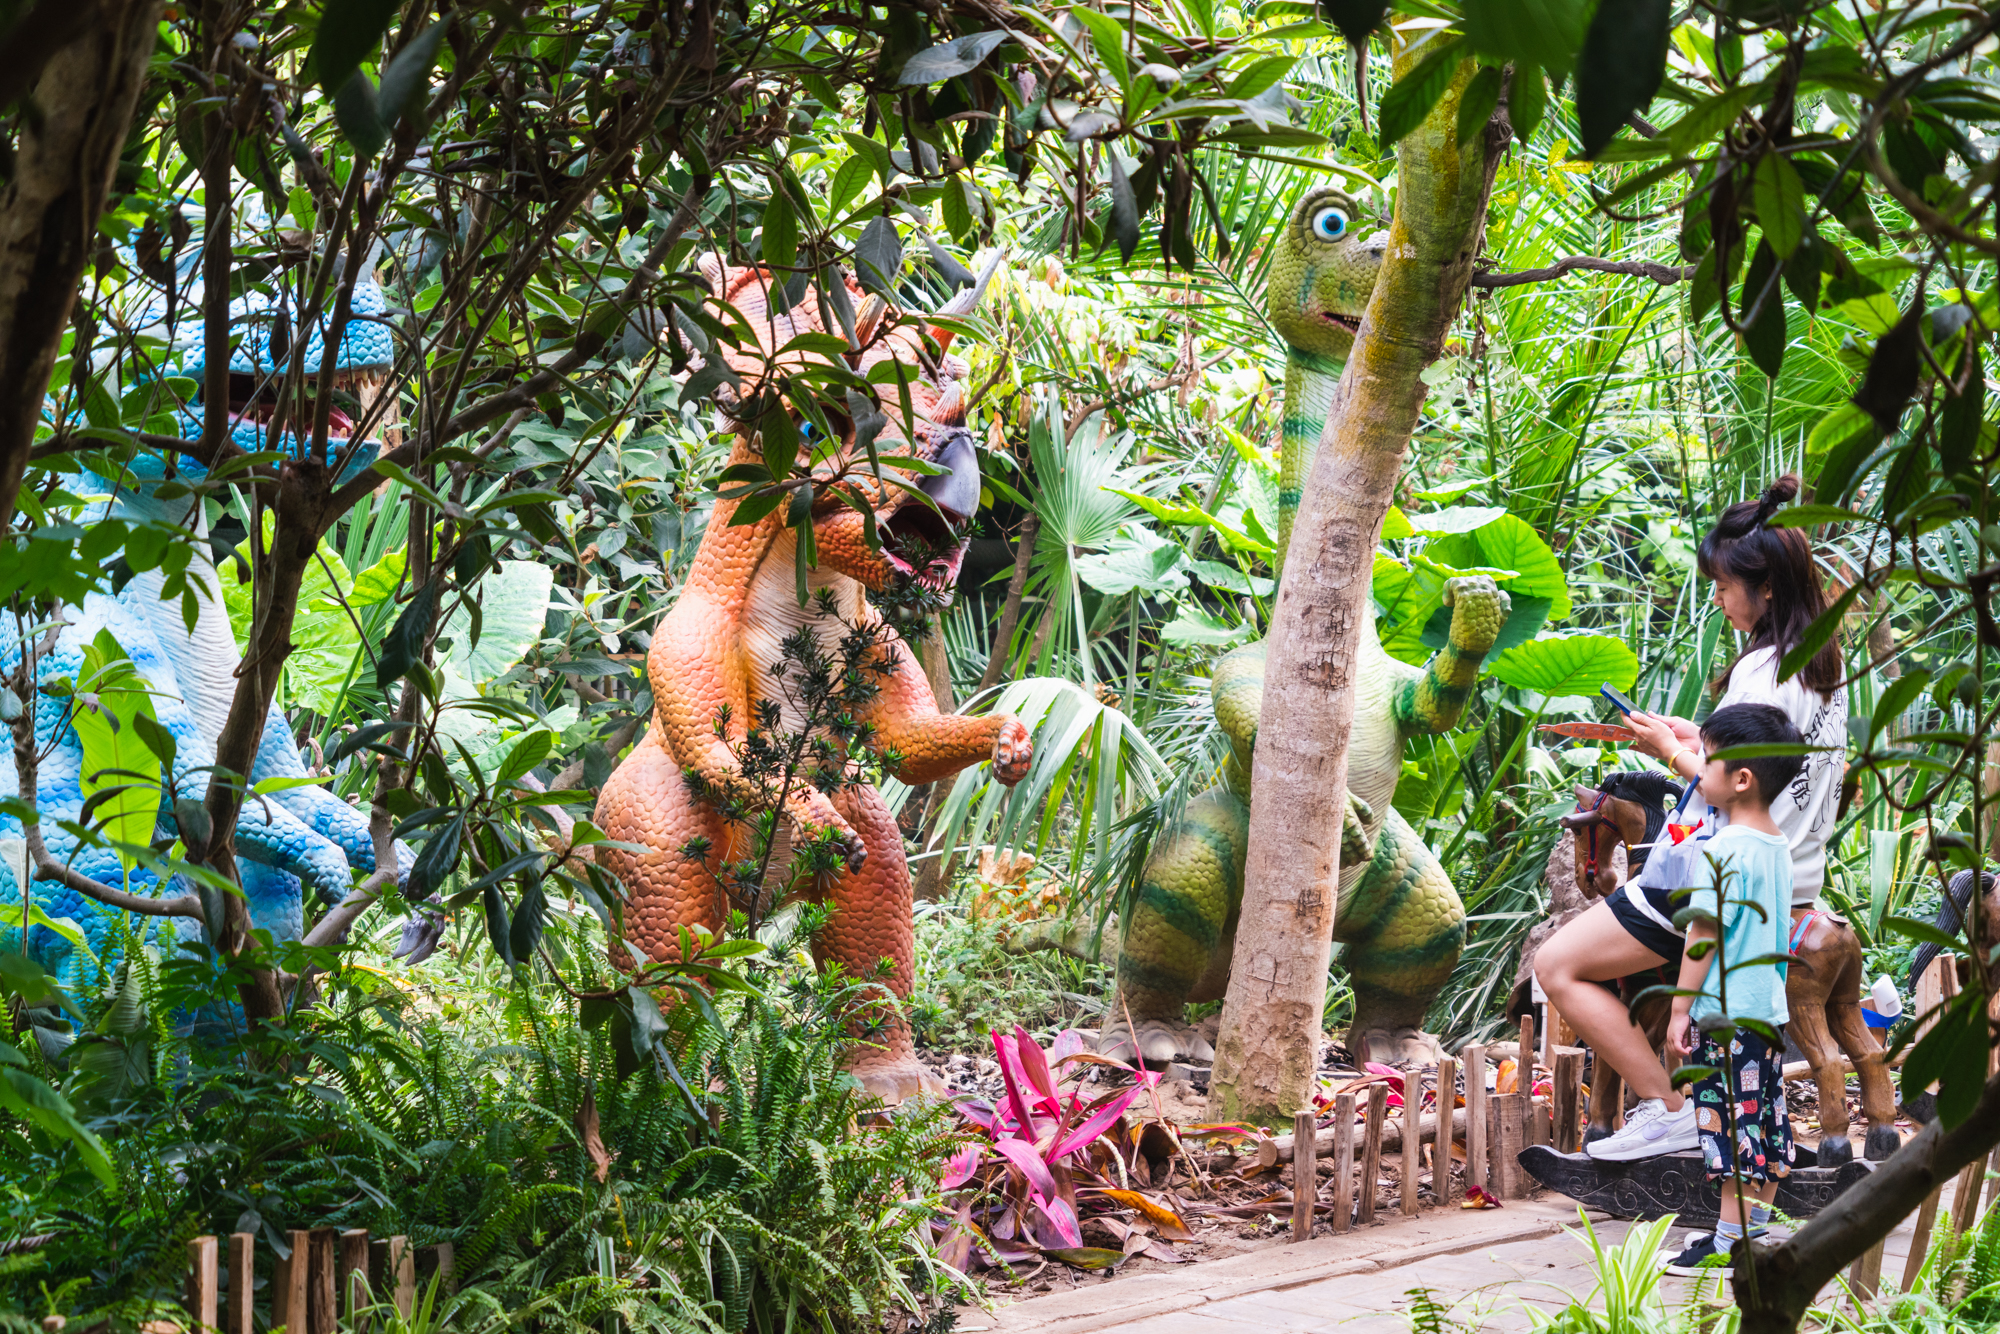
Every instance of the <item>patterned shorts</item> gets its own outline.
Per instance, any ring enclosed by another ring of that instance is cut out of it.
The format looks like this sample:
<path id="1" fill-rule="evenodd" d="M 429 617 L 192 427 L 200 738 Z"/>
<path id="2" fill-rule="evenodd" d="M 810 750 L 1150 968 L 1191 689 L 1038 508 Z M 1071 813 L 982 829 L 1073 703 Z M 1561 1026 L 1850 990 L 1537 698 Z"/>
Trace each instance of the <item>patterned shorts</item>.
<path id="1" fill-rule="evenodd" d="M 1694 1089 L 1700 1145 L 1708 1179 L 1735 1177 L 1761 1183 L 1789 1176 L 1794 1159 L 1794 1140 L 1786 1105 L 1782 1075 L 1783 1046 L 1774 1051 L 1764 1038 L 1744 1028 L 1726 1034 L 1702 1035 L 1689 1063 L 1714 1067 L 1716 1072 L 1697 1081 Z M 1732 1153 L 1728 1107 L 1732 1085 L 1735 1090 L 1735 1133 Z"/>

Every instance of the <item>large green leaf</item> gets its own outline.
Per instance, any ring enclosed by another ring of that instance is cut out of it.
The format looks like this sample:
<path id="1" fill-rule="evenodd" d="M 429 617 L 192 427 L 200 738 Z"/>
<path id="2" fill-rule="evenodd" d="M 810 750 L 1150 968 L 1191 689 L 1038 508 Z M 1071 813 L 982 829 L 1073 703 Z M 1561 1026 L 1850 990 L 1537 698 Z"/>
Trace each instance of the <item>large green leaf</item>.
<path id="1" fill-rule="evenodd" d="M 476 594 L 481 613 L 480 632 L 476 646 L 470 642 L 471 619 L 462 605 L 453 607 L 440 634 L 453 640 L 449 661 L 476 685 L 493 681 L 513 666 L 543 635 L 553 582 L 552 568 L 530 561 L 501 561 L 499 573 L 486 576 L 478 586 Z"/>
<path id="2" fill-rule="evenodd" d="M 1547 633 L 1503 652 L 1493 661 L 1492 674 L 1506 684 L 1550 696 L 1592 695 L 1607 681 L 1620 690 L 1630 690 L 1637 679 L 1638 664 L 1635 653 L 1623 641 L 1599 633 Z"/>
<path id="3" fill-rule="evenodd" d="M 141 716 L 158 723 L 150 698 L 150 683 L 136 673 L 126 653 L 108 629 L 104 629 L 84 648 L 83 675 L 76 688 L 95 700 L 79 699 L 72 721 L 83 752 L 81 789 L 87 804 L 99 793 L 112 793 L 93 809 L 92 819 L 112 841 L 128 844 L 145 844 L 151 841 L 159 807 L 162 760 L 146 743 L 135 720 Z M 121 851 L 119 858 L 129 872 L 133 865 Z"/>
<path id="4" fill-rule="evenodd" d="M 1551 599 L 1550 620 L 1562 620 L 1571 613 L 1571 601 L 1563 568 L 1546 542 L 1529 523 L 1508 513 L 1470 532 L 1447 534 L 1427 543 L 1425 555 L 1457 568 L 1498 567 L 1518 572 L 1505 586 L 1510 594 Z"/>
<path id="5" fill-rule="evenodd" d="M 292 633 L 295 648 L 284 664 L 277 699 L 280 706 L 303 708 L 324 716 L 334 713 L 356 670 L 364 630 L 377 634 L 380 628 L 365 610 L 393 596 L 405 560 L 402 551 L 392 552 L 360 575 L 353 577 L 332 544 L 322 540 L 312 561 L 307 564 Z M 237 562 L 224 562 L 218 571 L 232 628 L 239 644 L 248 642 L 251 620 L 251 586 L 240 581 Z M 250 553 L 247 541 L 237 549 L 247 563 Z"/>

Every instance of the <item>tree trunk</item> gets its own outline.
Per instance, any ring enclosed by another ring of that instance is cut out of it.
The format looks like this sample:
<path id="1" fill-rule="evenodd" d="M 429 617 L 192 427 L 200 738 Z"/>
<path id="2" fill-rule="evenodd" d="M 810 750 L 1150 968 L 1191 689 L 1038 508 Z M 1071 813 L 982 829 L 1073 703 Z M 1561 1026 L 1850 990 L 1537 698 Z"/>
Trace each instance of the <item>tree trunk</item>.
<path id="1" fill-rule="evenodd" d="M 1989 1079 L 1973 1112 L 1958 1127 L 1945 1132 L 1940 1121 L 1933 1121 L 1870 1174 L 1840 1194 L 1787 1241 L 1739 1258 L 1734 1278 L 1743 1334 L 1791 1334 L 1820 1289 L 1916 1210 L 1933 1189 L 2000 1142 L 2000 1077 Z M 1754 1298 L 1749 1270 L 1754 1264 Z"/>
<path id="2" fill-rule="evenodd" d="M 0 196 L 0 527 L 11 521 L 60 343 L 81 278 L 95 246 L 98 222 L 156 39 L 159 5 L 155 0 L 106 0 L 87 26 L 49 58 L 31 95 L 39 115 L 23 117 L 13 176 Z M 38 17 L 52 7 L 44 3 L 34 11 Z"/>
<path id="3" fill-rule="evenodd" d="M 1242 908 L 1209 1103 L 1211 1117 L 1288 1125 L 1295 1110 L 1308 1104 L 1316 1069 L 1339 878 L 1338 859 L 1359 636 L 1367 631 L 1372 557 L 1426 390 L 1419 374 L 1436 358 L 1468 284 L 1495 168 L 1509 131 L 1500 117 L 1463 147 L 1454 134 L 1460 95 L 1473 70 L 1466 61 L 1426 121 L 1400 143 L 1397 204 L 1387 251 L 1306 485 L 1274 614 L 1252 782 L 1252 806 Z M 1397 51 L 1397 73 L 1413 67 L 1422 47 Z"/>
<path id="4" fill-rule="evenodd" d="M 1022 521 L 1016 537 L 1015 565 L 1008 583 L 988 662 L 978 687 L 983 691 L 999 683 L 1005 674 L 1011 658 L 1011 643 L 1019 623 L 1025 586 L 1030 570 L 1039 527 L 1039 516 L 1030 511 Z"/>

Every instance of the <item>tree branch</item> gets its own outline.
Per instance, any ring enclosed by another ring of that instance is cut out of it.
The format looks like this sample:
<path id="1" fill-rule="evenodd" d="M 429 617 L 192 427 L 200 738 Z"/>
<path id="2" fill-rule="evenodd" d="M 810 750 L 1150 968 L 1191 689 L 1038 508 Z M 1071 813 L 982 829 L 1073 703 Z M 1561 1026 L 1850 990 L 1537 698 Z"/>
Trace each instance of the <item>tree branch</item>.
<path id="1" fill-rule="evenodd" d="M 1578 270 L 1648 278 L 1662 285 L 1669 285 L 1692 278 L 1696 265 L 1675 266 L 1639 261 L 1610 261 L 1588 256 L 1566 257 L 1547 267 L 1506 273 L 1480 272 L 1471 277 L 1470 286 L 1476 289 L 1499 289 L 1550 281 Z"/>
<path id="2" fill-rule="evenodd" d="M 1735 1287 L 1743 1311 L 1742 1334 L 1791 1334 L 1822 1287 L 1845 1266 L 1893 1230 L 1937 1185 L 1988 1151 L 2000 1138 L 2000 1075 L 1988 1080 L 1976 1107 L 1966 1120 L 1949 1132 L 1934 1120 L 1865 1178 L 1840 1194 L 1791 1238 L 1775 1247 L 1748 1251 L 1738 1258 Z M 1750 1299 L 1749 1267 L 1755 1265 L 1755 1304 Z"/>

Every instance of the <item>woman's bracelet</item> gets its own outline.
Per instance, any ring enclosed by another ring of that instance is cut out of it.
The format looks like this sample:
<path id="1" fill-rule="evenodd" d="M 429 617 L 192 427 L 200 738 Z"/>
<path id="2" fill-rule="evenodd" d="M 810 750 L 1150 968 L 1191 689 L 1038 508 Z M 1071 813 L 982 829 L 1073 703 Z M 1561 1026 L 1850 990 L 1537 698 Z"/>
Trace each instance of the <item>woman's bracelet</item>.
<path id="1" fill-rule="evenodd" d="M 1678 759 L 1683 754 L 1696 754 L 1690 748 L 1682 747 L 1675 752 L 1667 762 L 1667 768 L 1677 776 L 1681 775 L 1678 766 Z"/>

